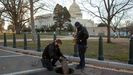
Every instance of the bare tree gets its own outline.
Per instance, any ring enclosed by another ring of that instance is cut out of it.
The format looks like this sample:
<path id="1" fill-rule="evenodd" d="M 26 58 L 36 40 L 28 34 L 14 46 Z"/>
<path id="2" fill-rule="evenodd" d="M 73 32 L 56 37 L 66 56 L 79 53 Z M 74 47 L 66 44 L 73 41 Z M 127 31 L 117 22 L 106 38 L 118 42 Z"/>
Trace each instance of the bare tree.
<path id="1" fill-rule="evenodd" d="M 133 22 L 129 20 L 127 20 L 126 22 L 125 20 L 126 30 L 127 34 L 129 32 L 132 36 L 133 32 Z"/>
<path id="2" fill-rule="evenodd" d="M 12 32 L 16 31 L 14 30 L 14 26 L 12 25 L 8 25 L 8 29 L 7 27 L 8 31 L 11 30 Z"/>
<path id="3" fill-rule="evenodd" d="M 0 10 L 0 30 L 2 34 L 4 29 L 4 23 L 5 25 L 4 20 L 1 16 L 4 11 L 4 8 L 1 7 Z"/>
<path id="4" fill-rule="evenodd" d="M 132 36 L 133 32 L 133 24 L 132 22 L 128 28 L 128 30 Z"/>
<path id="5" fill-rule="evenodd" d="M 30 23 L 31 23 L 31 28 L 32 28 L 33 41 L 36 43 L 36 46 L 37 46 L 37 35 L 36 35 L 36 31 L 35 32 L 34 15 L 39 9 L 48 10 L 48 9 L 43 8 L 45 6 L 48 7 L 46 4 L 43 4 L 41 3 L 40 6 L 38 4 L 40 0 L 30 0 L 29 2 L 30 2 L 30 17 L 32 17 L 30 19 L 31 22 Z M 34 5 L 38 5 L 39 7 L 36 8 Z M 37 4 L 36 3 L 37 3 Z M 50 7 L 50 6 L 49 6 Z M 49 11 L 50 11 L 50 10 Z"/>
<path id="6" fill-rule="evenodd" d="M 37 37 L 35 29 L 34 20 L 33 7 L 33 0 L 30 0 L 30 11 L 31 21 L 30 19 L 31 23 L 31 26 L 32 30 L 33 40 L 36 46 L 37 46 Z"/>
<path id="7" fill-rule="evenodd" d="M 23 26 L 23 25 L 27 19 L 26 20 L 24 16 L 27 11 L 26 7 L 28 3 L 23 1 L 24 0 L 0 0 L 0 1 L 3 5 L 5 9 L 5 13 L 8 15 L 3 16 L 9 19 L 12 24 L 12 26 L 13 24 L 16 32 L 17 33 L 19 34 L 21 30 L 21 29 Z"/>
<path id="8" fill-rule="evenodd" d="M 89 13 L 90 13 L 94 16 L 100 18 L 100 20 L 106 24 L 107 26 L 107 43 L 111 43 L 111 39 L 110 34 L 111 25 L 112 21 L 114 18 L 115 17 L 119 14 L 121 14 L 121 13 L 130 9 L 133 8 L 133 1 L 131 0 L 92 0 L 94 1 L 90 0 L 82 0 L 82 3 L 80 3 L 84 6 L 83 7 L 85 10 L 86 11 Z M 94 9 L 96 10 L 93 10 L 93 11 L 89 9 L 90 7 Z M 87 5 L 88 2 L 89 5 Z"/>
<path id="9" fill-rule="evenodd" d="M 6 12 L 4 13 L 7 13 L 3 16 L 9 19 L 8 20 L 13 24 L 11 25 L 14 25 L 16 33 L 18 33 L 19 34 L 24 26 L 25 26 L 26 23 L 29 22 L 30 18 L 29 14 L 31 13 L 29 13 L 30 9 L 30 4 L 28 0 L 0 0 L 0 2 L 4 7 Z M 44 2 L 44 5 L 43 2 L 39 2 L 42 0 L 33 0 L 33 5 L 34 11 L 33 9 L 33 14 L 35 14 L 41 9 L 46 10 L 49 11 L 50 11 L 50 9 L 48 10 L 47 5 L 46 6 Z"/>
<path id="10" fill-rule="evenodd" d="M 111 24 L 111 28 L 115 33 L 118 29 L 118 26 L 120 26 L 121 22 L 124 18 L 125 14 L 125 12 L 123 12 L 123 13 L 116 16 L 112 19 Z"/>
<path id="11" fill-rule="evenodd" d="M 5 19 L 0 18 L 0 32 L 3 33 L 4 27 L 4 23 L 5 25 L 4 20 Z"/>

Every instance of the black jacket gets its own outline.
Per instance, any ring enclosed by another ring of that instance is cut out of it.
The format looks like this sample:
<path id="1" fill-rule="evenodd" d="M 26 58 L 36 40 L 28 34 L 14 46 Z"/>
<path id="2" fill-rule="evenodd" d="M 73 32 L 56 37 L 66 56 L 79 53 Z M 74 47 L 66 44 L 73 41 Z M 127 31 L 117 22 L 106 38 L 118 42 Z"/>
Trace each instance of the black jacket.
<path id="1" fill-rule="evenodd" d="M 77 28 L 77 44 L 87 45 L 87 40 L 89 36 L 89 34 L 86 28 L 81 25 L 81 26 Z"/>
<path id="2" fill-rule="evenodd" d="M 58 45 L 55 45 L 54 41 L 53 43 L 48 44 L 45 48 L 42 55 L 42 58 L 47 59 L 51 59 L 57 57 L 55 58 L 59 58 L 59 57 L 64 55 L 62 54 Z"/>

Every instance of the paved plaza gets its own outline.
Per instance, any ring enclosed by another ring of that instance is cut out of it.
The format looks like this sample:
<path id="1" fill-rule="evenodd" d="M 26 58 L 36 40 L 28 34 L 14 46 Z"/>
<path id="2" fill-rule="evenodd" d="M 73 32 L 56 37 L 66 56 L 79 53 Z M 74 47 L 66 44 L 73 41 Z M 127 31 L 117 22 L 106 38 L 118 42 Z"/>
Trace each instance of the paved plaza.
<path id="1" fill-rule="evenodd" d="M 0 49 L 0 75 L 62 75 L 64 74 L 59 74 L 54 71 L 56 70 L 52 71 L 49 71 L 45 68 L 43 68 L 40 60 L 41 57 L 37 56 L 29 55 L 11 51 L 2 49 Z M 107 68 L 106 66 L 106 68 L 98 66 L 97 66 L 90 64 L 86 64 L 86 66 L 84 70 L 78 70 L 74 68 L 76 66 L 77 62 L 71 62 L 69 65 L 69 67 L 73 69 L 74 71 L 71 75 L 133 75 L 133 70 L 125 70 L 119 69 Z M 60 66 L 60 65 L 61 64 L 57 65 Z"/>

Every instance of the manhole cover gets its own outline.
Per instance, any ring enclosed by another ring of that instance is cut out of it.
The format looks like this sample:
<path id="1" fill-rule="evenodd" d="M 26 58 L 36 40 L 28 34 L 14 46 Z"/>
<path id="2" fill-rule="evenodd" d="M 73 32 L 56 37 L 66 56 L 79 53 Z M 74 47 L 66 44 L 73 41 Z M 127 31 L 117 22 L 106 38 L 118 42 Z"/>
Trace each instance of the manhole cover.
<path id="1" fill-rule="evenodd" d="M 62 67 L 58 67 L 55 69 L 56 73 L 63 74 L 64 74 L 63 69 L 62 71 Z M 71 68 L 69 68 L 69 73 L 67 74 L 70 74 L 74 73 L 74 70 Z"/>

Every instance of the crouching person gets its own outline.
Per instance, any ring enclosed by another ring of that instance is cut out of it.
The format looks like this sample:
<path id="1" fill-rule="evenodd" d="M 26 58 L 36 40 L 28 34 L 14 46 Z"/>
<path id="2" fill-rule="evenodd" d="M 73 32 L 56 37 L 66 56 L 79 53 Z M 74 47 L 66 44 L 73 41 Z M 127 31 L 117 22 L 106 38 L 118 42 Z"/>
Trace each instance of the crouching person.
<path id="1" fill-rule="evenodd" d="M 58 39 L 53 42 L 47 45 L 44 50 L 42 55 L 42 59 L 41 59 L 43 67 L 45 67 L 50 71 L 52 71 L 54 66 L 57 66 L 55 64 L 59 59 L 63 57 L 64 58 L 65 58 L 61 52 L 59 46 L 62 45 L 62 41 L 59 39 Z"/>

